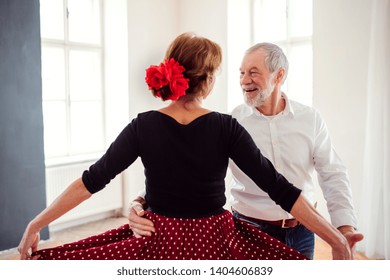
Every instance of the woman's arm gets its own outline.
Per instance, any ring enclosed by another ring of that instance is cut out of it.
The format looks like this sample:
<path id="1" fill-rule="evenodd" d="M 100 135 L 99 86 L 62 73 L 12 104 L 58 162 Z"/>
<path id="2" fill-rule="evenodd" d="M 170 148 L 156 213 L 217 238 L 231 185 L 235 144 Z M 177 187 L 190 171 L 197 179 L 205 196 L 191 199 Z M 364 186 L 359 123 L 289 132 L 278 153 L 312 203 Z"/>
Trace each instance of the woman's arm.
<path id="1" fill-rule="evenodd" d="M 316 234 L 329 244 L 332 248 L 332 253 L 333 259 L 345 259 L 347 260 L 352 259 L 351 249 L 347 240 L 341 232 L 324 219 L 310 203 L 306 200 L 302 194 L 301 194 L 296 201 L 291 209 L 290 213 L 305 226 L 310 230 Z"/>
<path id="2" fill-rule="evenodd" d="M 55 199 L 52 204 L 45 209 L 32 220 L 28 225 L 24 233 L 18 248 L 20 255 L 20 259 L 29 259 L 31 255 L 29 254 L 30 247 L 32 252 L 36 251 L 38 246 L 39 238 L 39 233 L 41 229 L 47 226 L 52 222 L 60 217 L 87 199 L 92 195 L 86 188 L 81 178 L 79 178 L 72 183 L 62 194 Z"/>

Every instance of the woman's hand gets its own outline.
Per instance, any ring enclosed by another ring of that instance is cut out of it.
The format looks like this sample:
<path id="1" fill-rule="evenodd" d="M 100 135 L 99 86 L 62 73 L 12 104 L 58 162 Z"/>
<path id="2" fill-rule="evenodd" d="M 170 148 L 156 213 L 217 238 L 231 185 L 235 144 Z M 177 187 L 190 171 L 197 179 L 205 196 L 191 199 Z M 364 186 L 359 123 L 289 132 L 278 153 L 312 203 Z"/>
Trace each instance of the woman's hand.
<path id="1" fill-rule="evenodd" d="M 20 259 L 23 260 L 30 260 L 34 259 L 35 260 L 39 258 L 39 255 L 32 257 L 30 256 L 33 252 L 37 251 L 39 242 L 40 240 L 40 236 L 39 231 L 34 231 L 32 230 L 30 224 L 26 229 L 24 233 L 20 243 L 18 247 L 18 251 L 20 254 Z M 30 254 L 30 250 L 31 248 L 31 252 Z"/>
<path id="2" fill-rule="evenodd" d="M 69 186 L 45 209 L 34 218 L 28 225 L 24 233 L 18 248 L 19 253 L 22 260 L 39 258 L 39 256 L 30 257 L 32 253 L 36 251 L 40 240 L 40 236 L 39 233 L 41 229 L 47 226 L 52 222 L 74 208 L 92 195 L 85 186 L 81 178 L 78 178 Z M 31 248 L 31 254 L 30 253 Z"/>
<path id="3" fill-rule="evenodd" d="M 331 246 L 333 259 L 342 260 L 349 260 L 353 259 L 352 251 L 352 247 L 359 241 L 364 237 L 359 234 L 352 236 L 344 235 L 337 229 L 321 216 L 315 208 L 305 199 L 303 195 L 300 195 L 291 210 L 291 214 L 310 230 L 316 234 Z"/>
<path id="4" fill-rule="evenodd" d="M 353 259 L 353 257 L 351 249 L 346 238 L 342 237 L 341 237 L 339 242 L 336 243 L 331 245 L 332 249 L 332 256 L 333 260 L 349 260 Z"/>
<path id="5" fill-rule="evenodd" d="M 355 229 L 351 226 L 341 226 L 337 228 L 344 236 L 348 242 L 350 248 L 352 252 L 352 257 L 355 258 L 354 256 L 355 254 L 355 247 L 356 243 L 357 243 L 364 239 L 364 235 L 355 231 Z"/>

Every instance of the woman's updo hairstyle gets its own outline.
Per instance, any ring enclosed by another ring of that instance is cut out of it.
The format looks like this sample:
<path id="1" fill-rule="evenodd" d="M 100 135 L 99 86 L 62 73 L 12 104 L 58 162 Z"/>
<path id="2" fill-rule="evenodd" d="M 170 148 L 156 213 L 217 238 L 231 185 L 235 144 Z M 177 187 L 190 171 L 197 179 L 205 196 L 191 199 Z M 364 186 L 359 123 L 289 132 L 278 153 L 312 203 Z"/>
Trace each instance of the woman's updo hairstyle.
<path id="1" fill-rule="evenodd" d="M 188 79 L 188 83 L 189 87 L 186 91 L 186 95 L 201 94 L 205 94 L 208 84 L 208 78 L 212 76 L 220 66 L 222 61 L 222 49 L 218 44 L 206 38 L 196 36 L 194 33 L 184 33 L 179 36 L 171 43 L 166 52 L 165 57 L 168 60 L 172 58 L 186 69 L 183 73 L 184 77 Z M 170 91 L 169 87 L 165 87 L 160 93 L 163 100 L 169 99 Z"/>

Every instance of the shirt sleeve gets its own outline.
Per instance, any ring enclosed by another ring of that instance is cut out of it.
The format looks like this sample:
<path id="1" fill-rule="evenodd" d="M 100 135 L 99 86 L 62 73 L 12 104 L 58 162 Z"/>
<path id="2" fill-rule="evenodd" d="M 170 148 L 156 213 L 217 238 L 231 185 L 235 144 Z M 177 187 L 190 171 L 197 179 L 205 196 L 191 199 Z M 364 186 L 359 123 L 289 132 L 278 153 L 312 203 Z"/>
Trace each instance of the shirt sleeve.
<path id="1" fill-rule="evenodd" d="M 317 110 L 316 113 L 316 126 L 315 143 L 313 159 L 315 168 L 318 174 L 318 180 L 327 204 L 328 210 L 332 223 L 336 227 L 347 225 L 357 228 L 357 219 L 353 204 L 352 193 L 348 176 L 347 169 L 332 145 L 326 124 Z"/>
<path id="2" fill-rule="evenodd" d="M 284 176 L 277 172 L 272 163 L 265 157 L 262 154 L 247 131 L 234 119 L 232 119 L 231 131 L 229 141 L 229 149 L 230 157 L 240 169 L 256 183 L 259 188 L 268 193 L 271 199 L 281 206 L 285 211 L 289 212 L 298 198 L 301 192 L 301 190 L 291 184 Z"/>
<path id="3" fill-rule="evenodd" d="M 124 128 L 102 157 L 87 170 L 83 171 L 82 178 L 83 182 L 90 193 L 95 193 L 103 189 L 115 176 L 123 171 L 133 163 L 139 157 L 139 147 L 137 137 L 137 119 L 134 119 L 129 125 Z"/>

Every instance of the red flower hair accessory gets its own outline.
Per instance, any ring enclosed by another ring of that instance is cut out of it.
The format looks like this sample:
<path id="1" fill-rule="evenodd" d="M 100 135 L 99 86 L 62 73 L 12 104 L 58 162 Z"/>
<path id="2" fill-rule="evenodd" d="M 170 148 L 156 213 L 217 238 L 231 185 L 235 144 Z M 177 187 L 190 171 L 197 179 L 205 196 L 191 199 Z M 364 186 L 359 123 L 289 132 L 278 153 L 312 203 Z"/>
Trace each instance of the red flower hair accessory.
<path id="1" fill-rule="evenodd" d="M 185 91 L 189 87 L 188 83 L 188 79 L 184 78 L 183 72 L 185 71 L 185 68 L 177 62 L 173 58 L 164 60 L 164 62 L 157 66 L 152 64 L 146 71 L 146 75 L 145 80 L 150 90 L 154 92 L 156 96 L 164 99 L 165 100 L 176 100 L 180 97 L 186 95 Z M 162 88 L 169 85 L 170 90 L 171 94 L 163 97 L 161 93 Z"/>

